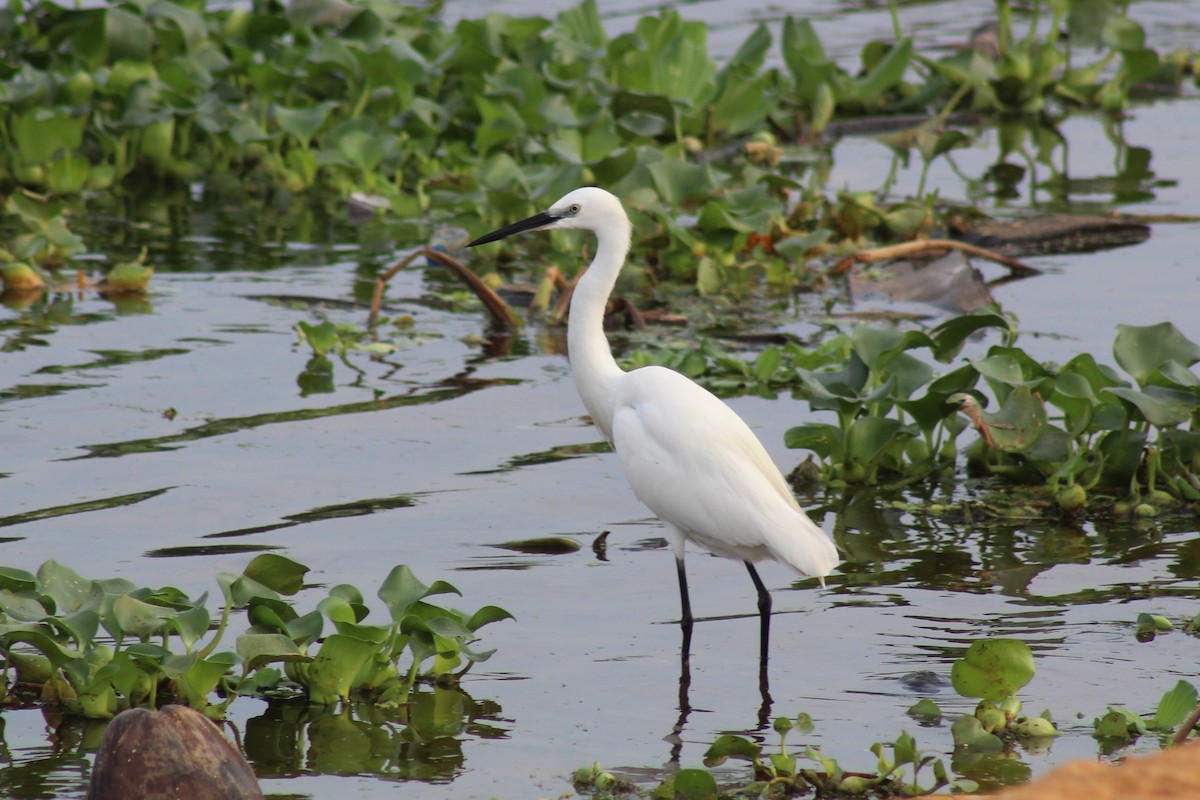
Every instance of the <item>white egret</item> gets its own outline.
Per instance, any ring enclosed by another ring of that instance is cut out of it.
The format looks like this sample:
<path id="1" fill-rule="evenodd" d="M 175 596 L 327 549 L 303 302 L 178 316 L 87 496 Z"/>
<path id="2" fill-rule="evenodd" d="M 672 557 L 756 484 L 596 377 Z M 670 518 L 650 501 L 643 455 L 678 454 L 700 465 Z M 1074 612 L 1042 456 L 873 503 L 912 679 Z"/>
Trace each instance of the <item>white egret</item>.
<path id="1" fill-rule="evenodd" d="M 577 390 L 596 427 L 615 450 L 635 495 L 660 518 L 668 532 L 676 562 L 681 601 L 685 659 L 689 648 L 693 621 L 684 564 L 685 544 L 690 541 L 722 557 L 742 560 L 757 590 L 760 619 L 760 656 L 765 665 L 768 650 L 771 598 L 753 563 L 770 558 L 822 582 L 840 559 L 832 539 L 804 513 L 775 464 L 745 422 L 719 398 L 679 373 L 656 365 L 625 372 L 613 358 L 603 328 L 604 310 L 631 245 L 631 223 L 618 198 L 603 189 L 587 187 L 572 191 L 543 212 L 473 240 L 468 247 L 486 244 L 526 230 L 583 229 L 597 236 L 595 257 L 574 288 L 568 324 L 569 359 Z"/>

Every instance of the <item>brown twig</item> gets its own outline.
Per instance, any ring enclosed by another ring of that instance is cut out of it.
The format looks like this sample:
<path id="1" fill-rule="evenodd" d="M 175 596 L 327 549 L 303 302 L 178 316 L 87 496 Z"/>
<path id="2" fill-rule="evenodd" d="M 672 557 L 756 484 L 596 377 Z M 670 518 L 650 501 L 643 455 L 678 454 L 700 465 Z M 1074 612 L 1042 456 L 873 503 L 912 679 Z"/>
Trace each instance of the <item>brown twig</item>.
<path id="1" fill-rule="evenodd" d="M 585 268 L 562 288 L 559 298 L 554 307 L 551 318 L 554 323 L 561 325 L 566 319 L 574 290 L 580 278 L 586 270 Z"/>
<path id="2" fill-rule="evenodd" d="M 630 301 L 626 298 L 622 296 L 615 299 L 607 310 L 605 315 L 624 315 L 627 325 L 631 325 L 636 328 L 643 328 L 646 324 L 645 318 L 638 308 Z"/>
<path id="3" fill-rule="evenodd" d="M 521 321 L 504 300 L 489 286 L 463 264 L 442 251 L 426 248 L 422 253 L 429 259 L 437 263 L 450 271 L 471 289 L 481 301 L 494 323 L 504 327 L 519 327 Z"/>
<path id="4" fill-rule="evenodd" d="M 846 257 L 829 271 L 833 274 L 844 274 L 856 263 L 869 263 L 906 256 L 923 255 L 940 255 L 949 250 L 959 250 L 968 254 L 991 260 L 1006 266 L 1013 270 L 1035 273 L 1040 271 L 1023 262 L 977 246 L 954 240 L 936 239 L 909 242 L 877 248 L 860 250 Z"/>
<path id="5" fill-rule="evenodd" d="M 382 302 L 383 293 L 387 283 L 397 272 L 408 267 L 422 251 L 414 251 L 377 277 L 369 313 L 367 327 L 369 331 L 373 331 L 376 326 Z"/>
<path id="6" fill-rule="evenodd" d="M 1200 705 L 1197 706 L 1182 723 L 1172 738 L 1173 745 L 1180 745 L 1184 743 L 1197 724 L 1200 723 Z"/>

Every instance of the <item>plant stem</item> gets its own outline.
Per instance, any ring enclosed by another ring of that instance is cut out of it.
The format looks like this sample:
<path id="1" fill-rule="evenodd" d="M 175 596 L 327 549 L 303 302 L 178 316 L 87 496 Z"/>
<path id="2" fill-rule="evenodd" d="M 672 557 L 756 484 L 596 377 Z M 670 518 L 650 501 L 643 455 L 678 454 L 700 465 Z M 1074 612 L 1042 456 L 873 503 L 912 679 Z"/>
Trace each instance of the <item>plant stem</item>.
<path id="1" fill-rule="evenodd" d="M 232 599 L 226 604 L 216 632 L 210 642 L 197 652 L 197 660 L 205 659 L 213 650 L 222 637 L 232 611 L 233 604 Z"/>
<path id="2" fill-rule="evenodd" d="M 902 31 L 899 18 L 897 4 L 896 0 L 889 0 L 889 12 L 891 17 L 893 29 L 893 35 L 897 42 L 903 39 Z"/>

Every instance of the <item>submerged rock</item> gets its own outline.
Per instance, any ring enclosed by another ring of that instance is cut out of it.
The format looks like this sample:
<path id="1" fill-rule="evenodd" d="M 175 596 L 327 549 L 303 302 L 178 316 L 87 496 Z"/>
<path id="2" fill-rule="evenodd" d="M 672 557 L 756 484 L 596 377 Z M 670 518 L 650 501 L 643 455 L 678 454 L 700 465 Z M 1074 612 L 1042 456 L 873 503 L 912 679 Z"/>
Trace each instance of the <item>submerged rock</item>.
<path id="1" fill-rule="evenodd" d="M 171 705 L 158 712 L 140 708 L 125 711 L 115 717 L 105 730 L 94 764 L 86 800 L 165 800 L 172 797 L 181 800 L 261 800 L 263 796 L 253 771 L 240 752 L 206 716 L 188 707 Z"/>

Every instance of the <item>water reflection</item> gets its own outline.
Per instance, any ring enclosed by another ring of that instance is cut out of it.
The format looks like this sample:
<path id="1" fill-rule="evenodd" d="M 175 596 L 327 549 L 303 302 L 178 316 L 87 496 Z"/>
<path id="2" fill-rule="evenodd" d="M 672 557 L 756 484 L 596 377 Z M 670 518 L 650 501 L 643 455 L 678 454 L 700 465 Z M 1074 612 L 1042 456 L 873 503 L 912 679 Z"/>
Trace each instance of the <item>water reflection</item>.
<path id="1" fill-rule="evenodd" d="M 301 700 L 272 700 L 263 713 L 246 721 L 243 745 L 248 759 L 260 777 L 288 777 L 302 774 L 373 775 L 390 779 L 447 782 L 463 771 L 467 760 L 462 746 L 467 739 L 505 739 L 512 721 L 501 716 L 500 706 L 492 701 L 478 701 L 459 689 L 435 688 L 414 692 L 409 707 L 386 710 L 367 703 L 353 703 L 342 709 L 314 707 Z"/>
<path id="2" fill-rule="evenodd" d="M 90 774 L 90 756 L 98 747 L 106 723 L 59 717 L 33 709 L 9 709 L 0 723 L 16 718 L 32 728 L 45 730 L 44 743 L 35 745 L 12 746 L 4 735 L 6 724 L 0 725 L 0 798 L 59 798 L 82 797 Z"/>
<path id="3" fill-rule="evenodd" d="M 479 379 L 467 377 L 457 377 L 437 382 L 433 387 L 420 387 L 411 392 L 389 396 L 380 396 L 376 399 L 316 408 L 304 408 L 214 420 L 187 429 L 180 433 L 150 438 L 80 446 L 87 454 L 64 460 L 76 460 L 100 457 L 116 457 L 134 454 L 177 449 L 185 443 L 263 426 L 324 418 L 329 416 L 380 411 L 404 406 L 447 401 L 489 387 L 514 384 L 519 381 L 502 379 Z"/>
<path id="4" fill-rule="evenodd" d="M 314 707 L 302 699 L 270 701 L 262 713 L 247 720 L 242 735 L 230 726 L 227 732 L 239 741 L 259 778 L 291 777 L 305 774 L 371 775 L 384 779 L 445 783 L 466 769 L 465 743 L 474 739 L 506 739 L 512 723 L 493 700 L 477 700 L 457 688 L 426 688 L 415 691 L 407 708 L 387 710 L 356 702 L 344 708 Z M 0 721 L 0 798 L 82 797 L 89 778 L 91 761 L 108 721 L 63 717 L 33 709 L 9 709 Z M 45 744 L 14 747 L 3 737 L 5 721 L 23 717 L 23 727 L 45 729 Z"/>
<path id="5" fill-rule="evenodd" d="M 1176 186 L 1177 180 L 1158 176 L 1152 168 L 1152 150 L 1126 142 L 1123 118 L 1107 117 L 1093 121 L 1101 126 L 1103 138 L 1112 146 L 1112 173 L 1081 176 L 1074 162 L 1070 141 L 1063 128 L 1082 123 L 1078 118 L 1043 115 L 1036 118 L 1004 120 L 994 129 L 998 148 L 995 162 L 977 179 L 962 175 L 976 198 L 988 194 L 1002 206 L 1014 201 L 1034 204 L 1044 210 L 1097 211 L 1154 200 L 1158 190 Z M 1089 162 L 1095 154 L 1088 152 Z"/>

